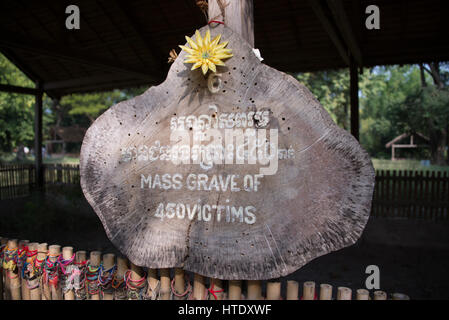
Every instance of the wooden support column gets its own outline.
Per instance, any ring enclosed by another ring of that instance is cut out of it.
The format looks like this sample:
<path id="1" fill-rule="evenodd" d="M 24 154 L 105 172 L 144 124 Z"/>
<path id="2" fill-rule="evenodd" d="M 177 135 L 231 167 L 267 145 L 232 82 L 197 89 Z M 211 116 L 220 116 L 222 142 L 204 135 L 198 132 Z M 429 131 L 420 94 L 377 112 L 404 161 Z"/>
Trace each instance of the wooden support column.
<path id="1" fill-rule="evenodd" d="M 38 189 L 42 190 L 44 185 L 44 178 L 42 162 L 42 120 L 43 108 L 42 97 L 43 99 L 42 83 L 39 82 L 37 83 L 38 93 L 36 94 L 35 109 L 34 138 L 35 160 L 35 164 L 36 184 Z"/>
<path id="2" fill-rule="evenodd" d="M 253 0 L 239 0 L 225 1 L 225 7 L 220 8 L 218 0 L 208 0 L 208 12 L 209 20 L 215 20 L 224 22 L 225 25 L 242 36 L 246 40 L 254 47 L 254 11 Z"/>
<path id="3" fill-rule="evenodd" d="M 351 130 L 351 134 L 359 141 L 359 100 L 358 93 L 359 89 L 358 82 L 358 68 L 354 58 L 352 56 L 350 59 L 350 94 L 351 110 L 350 114 Z"/>

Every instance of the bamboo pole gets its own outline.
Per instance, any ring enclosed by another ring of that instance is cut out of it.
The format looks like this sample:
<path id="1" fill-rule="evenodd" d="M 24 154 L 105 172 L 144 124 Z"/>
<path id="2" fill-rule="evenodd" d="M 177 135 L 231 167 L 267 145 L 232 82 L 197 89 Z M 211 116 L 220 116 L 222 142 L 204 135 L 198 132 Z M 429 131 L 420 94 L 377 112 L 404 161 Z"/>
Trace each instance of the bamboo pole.
<path id="1" fill-rule="evenodd" d="M 5 293 L 4 295 L 5 290 L 5 286 L 4 285 L 5 281 L 4 276 L 5 272 L 3 270 L 3 262 L 4 261 L 0 260 L 0 300 L 4 300 L 5 298 Z M 6 245 L 7 239 L 3 237 L 0 237 L 0 244 L 2 253 Z"/>
<path id="2" fill-rule="evenodd" d="M 352 298 L 352 291 L 350 288 L 344 287 L 338 287 L 337 296 L 337 300 L 351 300 Z"/>
<path id="3" fill-rule="evenodd" d="M 288 280 L 290 281 L 287 281 L 286 300 L 298 300 L 299 283 L 298 282 L 293 280 Z"/>
<path id="4" fill-rule="evenodd" d="M 359 300 L 369 300 L 369 291 L 365 289 L 358 289 L 356 292 L 356 299 Z"/>
<path id="5" fill-rule="evenodd" d="M 223 284 L 222 280 L 214 278 L 211 278 L 210 281 L 210 288 L 211 292 L 209 295 L 209 300 L 223 300 Z M 212 293 L 213 291 L 213 295 Z"/>
<path id="6" fill-rule="evenodd" d="M 193 294 L 193 299 L 196 300 L 204 300 L 205 298 L 205 293 L 206 289 L 205 284 L 205 278 L 201 275 L 195 273 L 194 275 Z"/>
<path id="7" fill-rule="evenodd" d="M 115 254 L 111 253 L 108 253 L 103 256 L 103 264 L 104 270 L 108 270 L 112 268 L 115 264 Z M 104 292 L 103 291 L 102 299 L 105 300 L 113 300 L 114 296 L 114 293 L 112 289 L 111 284 L 106 285 L 110 287 Z M 105 277 L 109 276 L 109 274 L 104 274 Z M 112 282 L 112 277 L 111 280 Z"/>
<path id="8" fill-rule="evenodd" d="M 46 300 L 41 296 L 43 296 L 42 291 L 43 289 L 41 279 L 41 273 L 37 273 L 35 280 L 30 281 L 30 285 L 34 287 L 33 289 L 30 289 L 30 299 L 33 300 Z M 37 247 L 38 252 L 37 253 L 35 264 L 36 268 L 40 268 L 40 266 L 44 263 L 47 256 L 47 243 L 40 243 Z"/>
<path id="9" fill-rule="evenodd" d="M 247 299 L 250 300 L 261 300 L 262 298 L 262 288 L 261 281 L 259 280 L 248 280 L 247 283 Z"/>
<path id="10" fill-rule="evenodd" d="M 49 260 L 55 264 L 58 259 L 58 258 L 61 253 L 61 246 L 59 245 L 50 245 L 49 248 Z M 51 297 L 52 300 L 62 300 L 62 292 L 60 283 L 59 281 L 54 285 L 50 285 Z M 55 271 L 59 273 L 59 270 Z"/>
<path id="11" fill-rule="evenodd" d="M 392 296 L 392 300 L 410 300 L 410 297 L 407 295 L 400 293 L 393 293 Z"/>
<path id="12" fill-rule="evenodd" d="M 101 252 L 99 251 L 91 251 L 90 256 L 89 263 L 91 267 L 95 268 L 100 266 L 101 262 Z M 89 293 L 90 299 L 91 300 L 100 300 L 100 295 L 98 289 L 97 291 L 98 286 L 98 283 L 96 283 L 91 285 L 92 290 L 92 294 Z M 86 282 L 88 285 L 89 286 L 89 282 Z"/>
<path id="13" fill-rule="evenodd" d="M 374 291 L 374 300 L 387 300 L 387 296 L 386 292 L 378 290 L 379 291 Z"/>
<path id="14" fill-rule="evenodd" d="M 185 293 L 185 280 L 184 278 L 185 274 L 183 269 L 179 268 L 175 268 L 174 283 L 174 290 L 176 294 L 180 295 Z M 175 295 L 174 296 L 174 300 L 182 300 L 184 299 L 184 295 L 183 297 L 179 297 Z"/>
<path id="15" fill-rule="evenodd" d="M 160 269 L 160 281 L 161 285 L 160 296 L 160 300 L 170 300 L 170 290 L 171 285 L 170 280 L 170 269 L 166 268 L 162 269 Z"/>
<path id="16" fill-rule="evenodd" d="M 73 256 L 73 247 L 67 246 L 62 248 L 62 255 L 64 260 L 70 260 Z M 73 289 L 71 289 L 64 292 L 63 291 L 64 300 L 75 300 L 75 294 Z"/>
<path id="17" fill-rule="evenodd" d="M 315 300 L 315 282 L 311 281 L 306 281 L 308 282 L 304 282 L 303 287 L 303 294 L 302 299 L 305 300 Z"/>
<path id="18" fill-rule="evenodd" d="M 331 285 L 327 284 L 321 284 L 320 287 L 320 300 L 332 300 L 332 291 L 333 287 Z"/>
<path id="19" fill-rule="evenodd" d="M 228 299 L 231 300 L 241 300 L 242 296 L 241 281 L 239 280 L 229 280 L 228 285 Z"/>
<path id="20" fill-rule="evenodd" d="M 75 294 L 76 300 L 84 300 L 88 297 L 87 292 L 86 282 L 83 283 L 85 284 L 80 284 L 81 288 L 77 290 L 75 290 Z M 75 260 L 81 270 L 81 264 L 86 262 L 87 258 L 87 252 L 83 250 L 82 250 L 75 252 Z"/>
<path id="21" fill-rule="evenodd" d="M 26 284 L 26 280 L 22 278 L 19 276 L 21 279 L 21 296 L 22 300 L 30 300 L 30 297 L 29 290 Z M 23 250 L 26 246 L 27 248 L 30 242 L 29 240 L 20 240 L 19 243 L 19 249 Z M 23 254 L 25 255 L 23 259 L 22 258 L 23 265 L 21 265 L 19 270 L 18 271 L 20 276 L 22 273 L 22 269 L 24 266 L 27 258 L 26 253 L 27 255 L 28 251 L 27 249 Z"/>
<path id="22" fill-rule="evenodd" d="M 14 270 L 6 270 L 7 282 L 9 289 L 9 295 L 11 300 L 21 300 L 21 282 L 18 271 L 19 271 L 17 265 Z M 16 239 L 12 239 L 7 242 L 7 245 L 8 249 L 13 250 L 18 250 L 18 240 Z"/>
<path id="23" fill-rule="evenodd" d="M 128 264 L 128 260 L 126 257 L 120 256 L 118 257 L 117 258 L 117 270 L 115 276 L 116 282 L 117 280 L 116 287 L 114 287 L 114 300 L 126 300 L 127 296 L 126 295 L 126 287 L 123 281 L 125 273 L 129 268 Z"/>
<path id="24" fill-rule="evenodd" d="M 148 294 L 151 300 L 155 300 L 159 298 L 160 282 L 157 275 L 157 269 L 148 269 L 147 281 L 148 285 Z"/>
<path id="25" fill-rule="evenodd" d="M 130 265 L 131 268 L 129 269 L 131 270 L 130 275 L 131 280 L 137 281 L 138 280 L 142 279 L 145 275 L 145 274 L 143 270 L 140 266 L 138 266 L 132 263 Z M 140 299 L 140 296 L 137 296 L 138 299 Z M 140 294 L 136 292 L 138 291 L 135 292 L 138 294 Z"/>
<path id="26" fill-rule="evenodd" d="M 281 282 L 277 281 L 268 281 L 267 284 L 267 292 L 266 299 L 269 300 L 280 300 L 281 298 Z"/>
<path id="27" fill-rule="evenodd" d="M 37 251 L 36 252 L 36 254 L 32 256 L 28 256 L 28 251 L 27 254 L 26 263 L 27 265 L 25 270 L 24 271 L 26 272 L 28 268 L 34 268 L 33 264 L 34 264 L 36 257 L 37 259 L 38 242 L 28 243 L 28 248 L 29 252 Z M 22 299 L 25 300 L 31 300 L 31 290 L 29 286 L 31 283 L 29 282 L 32 282 L 37 283 L 24 278 L 22 280 Z"/>

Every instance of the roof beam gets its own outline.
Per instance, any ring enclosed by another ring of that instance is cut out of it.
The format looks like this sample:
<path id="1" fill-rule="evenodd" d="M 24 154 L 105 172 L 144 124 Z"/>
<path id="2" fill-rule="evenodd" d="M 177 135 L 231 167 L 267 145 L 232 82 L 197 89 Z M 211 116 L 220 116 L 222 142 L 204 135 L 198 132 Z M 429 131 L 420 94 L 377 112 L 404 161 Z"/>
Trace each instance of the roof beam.
<path id="1" fill-rule="evenodd" d="M 83 77 L 64 80 L 47 82 L 43 86 L 44 90 L 64 89 L 85 87 L 91 86 L 96 84 L 100 86 L 103 85 L 107 85 L 116 81 L 136 81 L 136 79 L 128 78 L 130 79 L 124 79 L 123 75 L 117 74 L 105 74 L 103 75 L 94 76 L 88 77 Z M 148 83 L 152 83 L 155 81 L 150 77 L 147 78 Z"/>
<path id="2" fill-rule="evenodd" d="M 325 30 L 329 36 L 336 47 L 341 57 L 346 65 L 350 66 L 350 61 L 348 51 L 345 45 L 338 34 L 336 28 L 329 18 L 326 14 L 322 5 L 320 1 L 312 0 L 308 0 L 309 4 L 322 24 Z"/>
<path id="3" fill-rule="evenodd" d="M 356 38 L 351 26 L 347 15 L 344 9 L 343 4 L 341 0 L 327 0 L 328 5 L 331 11 L 335 21 L 347 46 L 349 49 L 351 54 L 359 66 L 363 66 L 362 54 Z"/>
<path id="4" fill-rule="evenodd" d="M 0 84 L 0 92 L 16 93 L 23 94 L 36 95 L 40 92 L 38 89 L 34 88 L 24 87 L 12 85 L 4 84 Z"/>
<path id="5" fill-rule="evenodd" d="M 6 48 L 1 48 L 0 52 L 11 62 L 23 73 L 31 80 L 34 82 L 39 81 L 41 81 L 40 77 L 28 66 L 27 66 L 21 61 L 18 58 L 12 51 Z"/>
<path id="6" fill-rule="evenodd" d="M 30 39 L 23 39 L 16 35 L 12 37 L 10 35 L 14 33 L 1 32 L 0 35 L 0 47 L 5 48 L 21 49 L 39 54 L 52 57 L 59 59 L 71 61 L 76 63 L 85 64 L 98 67 L 100 69 L 124 73 L 131 75 L 138 78 L 145 78 L 152 77 L 152 75 L 144 73 L 139 70 L 117 64 L 117 62 L 107 61 L 103 59 L 91 56 L 72 48 L 68 49 L 59 47 L 54 44 L 48 43 L 41 41 L 37 42 Z"/>
<path id="7" fill-rule="evenodd" d="M 128 4 L 123 1 L 119 1 L 115 0 L 114 2 L 117 7 L 119 7 L 119 11 L 121 15 L 126 19 L 127 24 L 132 28 L 134 32 L 138 37 L 147 49 L 151 57 L 154 61 L 157 69 L 160 72 L 165 69 L 165 64 L 162 63 L 166 60 L 161 60 L 161 58 L 165 58 L 162 53 L 158 50 L 151 44 L 154 43 L 152 39 L 148 39 L 149 35 L 142 32 L 143 28 L 139 23 L 136 17 L 132 14 Z"/>

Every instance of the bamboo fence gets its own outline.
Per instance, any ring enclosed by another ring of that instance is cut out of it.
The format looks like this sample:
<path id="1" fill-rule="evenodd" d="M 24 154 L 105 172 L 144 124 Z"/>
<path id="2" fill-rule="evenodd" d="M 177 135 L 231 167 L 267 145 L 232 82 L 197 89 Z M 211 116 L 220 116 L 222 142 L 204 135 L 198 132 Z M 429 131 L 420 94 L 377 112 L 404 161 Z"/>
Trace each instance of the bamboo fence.
<path id="1" fill-rule="evenodd" d="M 1 246 L 0 299 L 13 300 L 284 300 L 410 300 L 407 295 L 400 293 L 388 294 L 380 289 L 371 293 L 365 289 L 359 289 L 354 291 L 350 288 L 341 286 L 336 288 L 329 284 L 316 285 L 313 281 L 304 281 L 301 291 L 299 282 L 291 280 L 286 281 L 285 292 L 283 292 L 281 279 L 269 281 L 250 281 L 209 279 L 198 274 L 191 274 L 181 269 L 152 269 L 142 268 L 131 263 L 125 258 L 111 253 L 103 254 L 98 251 L 91 251 L 88 256 L 86 251 L 74 251 L 73 247 L 68 246 L 50 245 L 23 240 L 0 238 Z M 263 286 L 267 292 L 263 295 Z"/>

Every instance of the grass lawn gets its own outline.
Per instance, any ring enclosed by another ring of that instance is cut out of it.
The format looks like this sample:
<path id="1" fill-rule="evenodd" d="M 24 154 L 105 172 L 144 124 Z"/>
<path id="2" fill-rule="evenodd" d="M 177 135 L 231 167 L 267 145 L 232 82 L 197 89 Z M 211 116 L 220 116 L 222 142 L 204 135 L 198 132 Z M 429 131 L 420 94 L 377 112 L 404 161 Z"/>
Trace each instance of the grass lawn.
<path id="1" fill-rule="evenodd" d="M 79 164 L 79 156 L 73 155 L 54 155 L 50 157 L 44 157 L 43 162 L 47 164 L 54 164 L 58 163 L 65 164 Z M 8 154 L 1 154 L 0 157 L 0 162 L 3 163 L 12 163 L 10 164 L 18 163 L 15 159 L 15 155 L 12 153 Z M 26 163 L 33 164 L 34 162 L 34 156 L 30 155 L 32 156 L 27 156 L 25 160 L 19 163 Z"/>
<path id="2" fill-rule="evenodd" d="M 377 159 L 373 158 L 372 160 L 374 168 L 377 170 L 402 170 L 425 171 L 445 171 L 449 172 L 449 166 L 442 166 L 432 165 L 426 166 L 422 165 L 420 160 L 411 160 L 407 159 L 401 160 L 397 160 L 393 161 L 389 159 Z"/>

